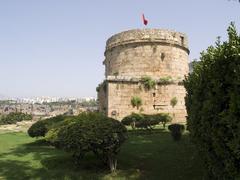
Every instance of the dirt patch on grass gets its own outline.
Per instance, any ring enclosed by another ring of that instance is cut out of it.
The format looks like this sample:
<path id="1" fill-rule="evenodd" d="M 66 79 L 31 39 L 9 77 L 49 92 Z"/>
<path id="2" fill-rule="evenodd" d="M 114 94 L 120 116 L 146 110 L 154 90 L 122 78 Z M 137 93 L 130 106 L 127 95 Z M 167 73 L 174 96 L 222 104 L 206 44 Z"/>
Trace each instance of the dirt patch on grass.
<path id="1" fill-rule="evenodd" d="M 36 122 L 36 120 L 33 120 L 29 121 L 25 121 L 17 122 L 16 124 L 0 125 L 0 133 L 13 132 L 27 132 L 28 128 L 34 123 Z"/>

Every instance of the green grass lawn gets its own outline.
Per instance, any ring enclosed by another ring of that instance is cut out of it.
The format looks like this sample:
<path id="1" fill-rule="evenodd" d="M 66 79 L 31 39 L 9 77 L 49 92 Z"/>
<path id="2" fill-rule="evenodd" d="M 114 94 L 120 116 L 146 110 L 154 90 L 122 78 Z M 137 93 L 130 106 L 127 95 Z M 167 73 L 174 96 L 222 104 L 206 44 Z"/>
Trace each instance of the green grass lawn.
<path id="1" fill-rule="evenodd" d="M 191 144 L 187 134 L 184 135 L 181 141 L 177 142 L 173 141 L 169 133 L 156 129 L 154 133 L 149 134 L 138 132 L 129 132 L 129 138 L 122 147 L 118 160 L 118 170 L 115 174 L 110 174 L 108 169 L 102 166 L 101 162 L 96 160 L 94 156 L 90 154 L 84 159 L 79 167 L 76 167 L 70 155 L 54 148 L 46 145 L 44 141 L 31 138 L 24 133 L 10 133 L 0 134 L 0 179 L 7 179 L 12 180 L 25 179 L 23 180 L 32 179 L 36 180 L 39 179 L 43 180 L 50 179 L 64 180 L 71 179 L 81 179 L 85 180 L 92 179 L 149 179 L 175 180 L 173 179 L 193 180 L 202 179 L 203 173 L 203 169 L 201 160 Z"/>

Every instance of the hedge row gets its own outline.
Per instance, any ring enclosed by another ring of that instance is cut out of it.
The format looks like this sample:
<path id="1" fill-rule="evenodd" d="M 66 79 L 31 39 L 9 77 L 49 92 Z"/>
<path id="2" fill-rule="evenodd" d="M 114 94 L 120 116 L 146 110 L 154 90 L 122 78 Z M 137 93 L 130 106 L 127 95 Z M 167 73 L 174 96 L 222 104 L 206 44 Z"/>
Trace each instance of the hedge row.
<path id="1" fill-rule="evenodd" d="M 132 114 L 123 118 L 121 122 L 125 125 L 127 126 L 131 126 L 132 128 L 133 129 L 138 128 L 149 129 L 153 129 L 154 126 L 160 124 L 158 123 L 162 123 L 165 129 L 165 127 L 166 123 L 170 122 L 172 119 L 170 115 L 165 113 L 154 114 L 152 115 L 142 114 L 132 113 Z"/>
<path id="2" fill-rule="evenodd" d="M 32 115 L 19 112 L 13 112 L 11 113 L 7 114 L 9 115 L 2 115 L 0 118 L 0 125 L 10 124 L 14 124 L 18 122 L 20 122 L 24 120 L 32 120 Z"/>

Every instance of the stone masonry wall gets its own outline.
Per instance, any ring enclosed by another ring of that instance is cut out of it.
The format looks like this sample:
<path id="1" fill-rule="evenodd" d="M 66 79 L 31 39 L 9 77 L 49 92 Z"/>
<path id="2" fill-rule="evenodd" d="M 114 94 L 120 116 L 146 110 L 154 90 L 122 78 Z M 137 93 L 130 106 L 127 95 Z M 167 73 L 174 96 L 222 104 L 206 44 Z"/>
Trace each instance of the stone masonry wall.
<path id="1" fill-rule="evenodd" d="M 177 83 L 183 80 L 184 76 L 188 74 L 189 69 L 188 64 L 188 54 L 189 54 L 187 37 L 185 34 L 173 31 L 157 29 L 139 29 L 122 32 L 113 36 L 107 41 L 105 55 L 105 59 L 103 63 L 105 66 L 106 89 L 101 88 L 98 94 L 99 102 L 99 110 L 104 112 L 109 116 L 120 120 L 133 112 L 139 112 L 139 109 L 133 108 L 131 104 L 131 98 L 134 96 L 139 96 L 143 102 L 142 108 L 144 114 L 151 114 L 163 112 L 175 114 L 175 118 L 174 122 L 185 122 L 186 112 L 184 98 L 186 93 L 184 87 Z M 157 81 L 164 78 L 169 77 L 175 80 L 173 84 L 163 85 L 158 84 L 153 90 L 146 91 L 141 83 L 141 77 L 148 76 Z M 178 101 L 177 105 L 173 108 L 171 107 L 170 102 L 173 97 L 176 97 Z"/>
<path id="2" fill-rule="evenodd" d="M 154 114 L 162 112 L 167 113 L 171 115 L 175 114 L 175 118 L 172 122 L 185 122 L 186 117 L 185 100 L 184 102 L 185 92 L 185 88 L 181 85 L 176 84 L 164 85 L 157 85 L 155 89 L 150 90 L 146 90 L 143 84 L 141 83 L 126 81 L 119 82 L 115 81 L 108 81 L 108 111 L 107 115 L 120 120 L 124 117 L 132 113 L 132 112 L 139 113 L 141 108 L 143 110 L 142 113 L 149 114 Z M 133 96 L 137 96 L 141 98 L 143 103 L 139 109 L 132 107 L 131 100 Z M 171 99 L 176 97 L 178 102 L 174 108 L 170 105 Z M 154 107 L 155 104 L 155 109 Z"/>
<path id="3" fill-rule="evenodd" d="M 107 107 L 108 97 L 108 90 L 107 92 L 108 83 L 104 82 L 98 87 L 98 97 L 99 111 L 102 112 L 106 113 L 107 115 L 107 113 L 108 108 L 107 110 L 108 105 Z"/>
<path id="4" fill-rule="evenodd" d="M 108 76 L 117 75 L 135 77 L 141 77 L 147 75 L 156 78 L 170 76 L 174 78 L 181 78 L 188 73 L 188 60 L 187 37 L 183 34 L 172 31 L 162 30 L 157 30 L 155 29 L 151 30 L 145 29 L 147 30 L 137 30 L 127 31 L 116 35 L 109 39 L 107 43 L 105 54 L 105 58 L 104 62 L 106 69 L 105 73 L 106 77 Z"/>

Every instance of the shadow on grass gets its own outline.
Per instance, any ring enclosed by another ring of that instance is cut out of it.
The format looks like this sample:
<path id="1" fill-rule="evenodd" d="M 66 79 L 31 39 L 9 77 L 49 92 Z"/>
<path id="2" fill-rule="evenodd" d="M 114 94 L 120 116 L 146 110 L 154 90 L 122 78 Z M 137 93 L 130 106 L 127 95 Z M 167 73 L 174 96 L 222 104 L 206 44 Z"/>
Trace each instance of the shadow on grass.
<path id="1" fill-rule="evenodd" d="M 26 144 L 21 144 L 15 148 L 11 148 L 8 152 L 0 154 L 0 178 L 12 180 L 13 179 L 62 179 L 107 179 L 201 179 L 201 174 L 202 172 L 200 159 L 195 152 L 193 147 L 189 140 L 188 135 L 184 135 L 181 141 L 175 143 L 168 132 L 162 129 L 155 129 L 150 132 L 146 132 L 145 130 L 135 130 L 129 131 L 129 138 L 123 145 L 120 153 L 118 157 L 118 172 L 110 174 L 108 168 L 101 163 L 93 154 L 89 154 L 84 158 L 79 166 L 76 166 L 70 154 L 65 153 L 52 147 L 46 142 L 40 139 Z"/>
<path id="2" fill-rule="evenodd" d="M 46 174 L 44 169 L 34 169 L 29 162 L 20 161 L 14 160 L 1 160 L 0 163 L 0 179 L 2 178 L 7 180 L 24 179 L 34 179 L 34 177 L 41 179 L 47 179 L 47 174 Z"/>
<path id="3" fill-rule="evenodd" d="M 60 150 L 58 150 L 50 146 L 46 141 L 42 140 L 36 140 L 36 141 L 20 145 L 15 148 L 10 148 L 8 152 L 0 154 L 0 179 L 14 180 L 23 179 L 59 179 L 104 179 L 104 176 L 109 175 L 108 167 L 104 166 L 94 155 L 89 153 L 82 161 L 79 165 L 74 164 L 74 161 L 71 155 Z"/>
<path id="4" fill-rule="evenodd" d="M 182 139 L 176 142 L 172 138 L 169 132 L 163 129 L 155 129 L 151 132 L 137 131 L 136 132 L 132 131 L 129 132 L 129 139 L 127 143 L 123 145 L 121 152 L 119 156 L 119 169 L 123 170 L 134 169 L 138 170 L 140 174 L 140 178 L 145 179 L 202 179 L 203 170 L 202 166 L 202 162 L 199 156 L 189 138 L 188 133 L 183 134 Z"/>
<path id="5" fill-rule="evenodd" d="M 128 130 L 128 134 L 139 135 L 148 135 L 162 133 L 169 133 L 165 130 L 167 129 L 150 129 L 152 130 L 148 129 L 149 130 L 141 129 L 130 129 L 132 130 Z"/>

